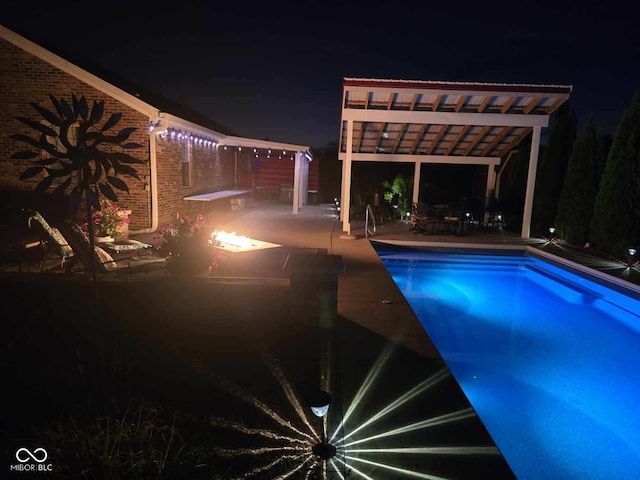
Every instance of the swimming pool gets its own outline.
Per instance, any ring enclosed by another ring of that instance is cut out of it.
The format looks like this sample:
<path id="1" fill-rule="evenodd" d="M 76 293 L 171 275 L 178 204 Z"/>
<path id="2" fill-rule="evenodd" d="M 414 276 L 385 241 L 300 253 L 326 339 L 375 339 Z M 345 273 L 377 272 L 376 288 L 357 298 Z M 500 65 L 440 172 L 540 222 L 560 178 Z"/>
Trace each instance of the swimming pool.
<path id="1" fill-rule="evenodd" d="M 539 479 L 640 479 L 640 294 L 633 286 L 617 282 L 611 284 L 540 255 L 526 249 L 518 253 L 413 251 L 394 251 L 376 247 L 380 258 L 423 326 L 513 471 L 520 480 Z"/>

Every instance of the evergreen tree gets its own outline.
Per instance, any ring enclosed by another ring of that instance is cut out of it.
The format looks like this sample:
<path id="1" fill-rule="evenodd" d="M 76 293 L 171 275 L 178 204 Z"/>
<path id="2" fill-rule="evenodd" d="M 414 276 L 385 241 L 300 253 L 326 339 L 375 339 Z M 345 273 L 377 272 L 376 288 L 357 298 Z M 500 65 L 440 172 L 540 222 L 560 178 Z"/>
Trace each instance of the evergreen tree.
<path id="1" fill-rule="evenodd" d="M 554 224 L 556 216 L 558 202 L 563 186 L 566 169 L 573 145 L 576 139 L 577 121 L 575 114 L 567 104 L 563 104 L 556 112 L 555 118 L 550 130 L 548 140 L 537 170 L 532 217 L 532 233 L 546 232 L 548 227 Z"/>
<path id="2" fill-rule="evenodd" d="M 623 255 L 629 246 L 636 245 L 640 240 L 640 93 L 636 93 L 630 105 L 625 112 L 617 129 L 607 159 L 595 203 L 591 226 L 590 242 L 596 247 L 610 252 L 619 256 Z"/>
<path id="3" fill-rule="evenodd" d="M 594 204 L 606 155 L 603 138 L 598 135 L 593 119 L 590 118 L 581 134 L 577 137 L 570 156 L 559 202 L 557 215 L 555 224 L 562 237 L 569 243 L 573 245 L 583 245 L 589 240 L 590 224 L 593 213 Z"/>
<path id="4" fill-rule="evenodd" d="M 499 201 L 500 207 L 502 211 L 505 225 L 505 229 L 515 232 L 520 232 L 522 225 L 524 204 L 529 160 L 531 148 L 531 136 L 529 135 L 520 145 L 519 149 L 511 160 L 511 165 L 509 171 L 504 175 L 507 177 L 502 180 L 504 182 Z"/>

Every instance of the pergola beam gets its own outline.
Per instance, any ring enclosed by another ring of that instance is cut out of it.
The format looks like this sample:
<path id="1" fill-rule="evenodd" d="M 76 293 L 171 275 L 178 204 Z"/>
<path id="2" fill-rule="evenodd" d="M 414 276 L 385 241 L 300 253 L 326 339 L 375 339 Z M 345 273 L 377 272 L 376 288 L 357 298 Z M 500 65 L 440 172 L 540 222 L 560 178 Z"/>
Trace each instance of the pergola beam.
<path id="1" fill-rule="evenodd" d="M 422 155 L 400 154 L 381 154 L 359 153 L 354 152 L 349 156 L 352 162 L 358 161 L 375 162 L 408 163 L 425 163 L 471 165 L 498 165 L 501 161 L 500 157 L 455 156 L 437 155 Z M 348 155 L 344 152 L 338 155 L 339 160 L 345 160 Z"/>
<path id="2" fill-rule="evenodd" d="M 447 125 L 504 126 L 517 127 L 547 127 L 549 118 L 545 115 L 500 114 L 486 113 L 471 113 L 427 111 L 406 111 L 343 109 L 341 119 L 365 122 L 396 123 L 434 124 Z"/>

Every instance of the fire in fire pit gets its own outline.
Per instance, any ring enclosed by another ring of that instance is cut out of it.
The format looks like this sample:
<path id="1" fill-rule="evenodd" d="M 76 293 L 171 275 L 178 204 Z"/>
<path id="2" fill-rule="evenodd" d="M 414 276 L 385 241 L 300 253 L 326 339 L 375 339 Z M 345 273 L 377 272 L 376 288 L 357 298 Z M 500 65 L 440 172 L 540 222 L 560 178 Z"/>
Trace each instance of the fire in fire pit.
<path id="1" fill-rule="evenodd" d="M 215 230 L 210 234 L 209 244 L 215 247 L 234 252 L 241 252 L 265 249 L 268 248 L 280 247 L 281 245 L 249 238 L 249 237 L 237 235 L 235 232 L 229 233 L 219 230 Z"/>

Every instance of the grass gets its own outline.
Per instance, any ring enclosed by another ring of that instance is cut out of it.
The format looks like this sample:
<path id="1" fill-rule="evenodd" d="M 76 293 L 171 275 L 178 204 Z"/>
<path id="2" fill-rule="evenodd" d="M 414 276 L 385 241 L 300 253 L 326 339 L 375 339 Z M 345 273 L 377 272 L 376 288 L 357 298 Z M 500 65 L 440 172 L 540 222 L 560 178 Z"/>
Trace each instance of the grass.
<path id="1" fill-rule="evenodd" d="M 6 317 L 0 326 L 3 383 L 10 386 L 10 394 L 4 397 L 1 421 L 4 457 L 15 463 L 16 448 L 44 446 L 55 469 L 47 478 L 136 479 L 224 478 L 237 460 L 219 455 L 226 440 L 208 417 L 243 412 L 219 387 L 219 374 L 236 380 L 246 377 L 255 390 L 262 384 L 254 366 L 265 351 L 277 350 L 290 344 L 304 326 L 290 323 L 289 289 L 278 285 L 218 285 L 167 276 L 135 282 L 110 280 L 100 283 L 100 308 L 96 311 L 90 286 L 81 278 L 36 273 L 29 275 L 14 273 L 0 277 L 0 297 L 7 310 L 18 313 Z"/>
<path id="2" fill-rule="evenodd" d="M 216 478 L 217 464 L 203 438 L 189 438 L 196 436 L 198 422 L 184 413 L 170 410 L 159 404 L 140 399 L 129 404 L 124 411 L 114 410 L 108 415 L 95 418 L 85 415 L 71 416 L 56 420 L 45 426 L 41 434 L 42 444 L 55 446 L 49 450 L 49 461 L 56 466 L 56 476 L 71 478 L 133 479 L 179 479 Z"/>

